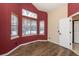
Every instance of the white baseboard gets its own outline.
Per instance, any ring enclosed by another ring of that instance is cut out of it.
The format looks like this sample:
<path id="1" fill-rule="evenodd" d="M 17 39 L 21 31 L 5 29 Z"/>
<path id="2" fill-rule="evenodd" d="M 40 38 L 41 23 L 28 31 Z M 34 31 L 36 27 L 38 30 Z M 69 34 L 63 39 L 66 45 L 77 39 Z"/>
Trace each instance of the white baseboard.
<path id="1" fill-rule="evenodd" d="M 8 52 L 4 54 L 0 55 L 1 56 L 6 56 L 13 52 L 13 51 L 17 49 L 21 46 L 30 44 L 31 43 L 37 42 L 40 41 L 44 42 L 49 41 L 50 42 L 52 41 L 46 40 L 36 40 L 34 41 L 33 41 L 26 43 L 21 44 L 16 47 Z M 53 42 L 51 43 L 54 43 L 58 45 L 60 44 Z M 72 50 L 72 51 L 78 55 L 75 51 Z"/>
<path id="2" fill-rule="evenodd" d="M 13 52 L 15 50 L 19 48 L 20 46 L 25 45 L 36 42 L 40 41 L 44 41 L 43 42 L 48 40 L 36 40 L 34 41 L 33 41 L 26 43 L 21 44 L 16 47 L 8 52 L 4 54 L 0 55 L 1 56 L 6 56 Z"/>
<path id="3" fill-rule="evenodd" d="M 58 45 L 59 45 L 59 43 L 52 41 L 48 40 L 49 42 L 54 43 Z"/>

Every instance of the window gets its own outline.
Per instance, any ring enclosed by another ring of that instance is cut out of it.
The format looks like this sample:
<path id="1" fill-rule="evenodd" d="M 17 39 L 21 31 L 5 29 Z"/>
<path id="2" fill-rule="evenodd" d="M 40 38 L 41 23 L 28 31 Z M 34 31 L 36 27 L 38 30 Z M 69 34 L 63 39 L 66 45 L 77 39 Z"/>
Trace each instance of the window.
<path id="1" fill-rule="evenodd" d="M 37 33 L 37 21 L 34 19 L 37 19 L 37 14 L 28 10 L 24 9 L 22 9 L 22 17 L 23 15 L 22 24 L 22 35 L 25 36 L 32 35 L 36 35 Z M 30 18 L 31 18 L 31 19 L 30 20 Z"/>
<path id="2" fill-rule="evenodd" d="M 25 18 L 23 18 L 22 23 L 22 34 L 23 36 L 30 35 L 30 20 Z"/>
<path id="3" fill-rule="evenodd" d="M 36 20 L 26 19 L 28 18 L 23 18 L 22 23 L 22 35 L 25 36 L 33 35 L 37 34 L 37 24 Z"/>
<path id="4" fill-rule="evenodd" d="M 42 21 L 44 20 L 40 21 L 40 29 L 39 27 L 40 32 L 38 33 L 43 34 L 44 34 L 44 21 Z"/>
<path id="5" fill-rule="evenodd" d="M 18 35 L 18 19 L 17 15 L 16 15 L 13 13 L 11 13 L 11 37 L 19 36 Z"/>
<path id="6" fill-rule="evenodd" d="M 37 34 L 37 21 L 35 20 L 31 20 L 31 34 L 34 34 L 32 35 Z"/>
<path id="7" fill-rule="evenodd" d="M 24 9 L 22 9 L 22 15 L 24 16 L 31 17 L 37 19 L 37 14 L 28 10 Z"/>

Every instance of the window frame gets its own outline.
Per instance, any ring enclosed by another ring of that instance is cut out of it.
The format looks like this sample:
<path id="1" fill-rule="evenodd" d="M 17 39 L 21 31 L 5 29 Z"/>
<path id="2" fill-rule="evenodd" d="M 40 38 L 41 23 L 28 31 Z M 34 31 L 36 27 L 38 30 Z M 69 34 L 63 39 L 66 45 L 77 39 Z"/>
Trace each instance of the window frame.
<path id="1" fill-rule="evenodd" d="M 37 19 L 37 13 L 31 11 L 26 9 L 22 9 L 22 16 L 28 17 L 32 18 Z M 30 13 L 31 15 L 30 17 L 29 15 Z M 28 13 L 28 16 L 27 14 Z M 33 16 L 34 16 L 34 17 L 33 18 Z M 36 16 L 36 17 L 35 18 L 35 16 Z"/>
<path id="2" fill-rule="evenodd" d="M 28 36 L 37 35 L 37 20 L 27 18 L 23 17 L 22 20 L 22 37 Z M 30 34 L 26 35 L 28 34 L 24 35 L 23 34 L 23 19 L 27 20 L 25 21 L 29 20 L 30 22 Z M 36 21 L 36 33 L 34 33 L 36 34 L 32 33 L 31 29 L 32 21 Z"/>
<path id="3" fill-rule="evenodd" d="M 24 36 L 30 36 L 30 34 L 27 35 L 26 33 L 25 35 L 23 34 L 23 20 L 25 20 L 28 21 L 28 18 L 25 18 L 25 17 L 22 18 L 22 35 L 24 37 Z M 29 21 L 30 21 L 30 20 Z M 27 23 L 26 23 L 27 24 Z M 31 25 L 30 26 L 31 26 Z"/>
<path id="4" fill-rule="evenodd" d="M 45 24 L 44 20 L 40 20 L 39 23 L 39 35 L 45 35 Z M 43 26 L 42 24 L 43 28 L 43 32 L 42 34 L 40 30 L 41 22 L 43 22 Z"/>
<path id="5" fill-rule="evenodd" d="M 13 12 L 11 12 L 11 17 L 10 15 L 11 19 L 11 40 L 18 38 L 19 38 L 18 29 L 18 15 L 17 15 Z M 12 27 L 13 23 L 12 25 L 12 18 L 13 20 L 12 16 L 17 18 L 17 23 L 16 27 L 17 27 L 16 33 L 18 33 L 16 35 L 12 35 Z"/>
<path id="6" fill-rule="evenodd" d="M 24 17 L 25 18 L 28 20 L 30 20 L 30 31 L 30 35 L 23 35 L 22 33 L 22 37 L 28 36 L 37 35 L 37 15 L 38 17 L 37 13 L 32 12 L 26 9 L 22 9 L 22 21 Z M 34 20 L 36 21 L 36 34 L 31 33 L 32 32 L 31 29 L 31 21 Z M 23 14 L 23 10 L 28 11 L 32 13 L 36 14 L 36 18 L 28 16 Z M 23 31 L 22 32 L 23 34 Z"/>
<path id="7" fill-rule="evenodd" d="M 32 21 L 36 22 L 36 33 L 33 33 L 30 28 L 31 33 L 30 31 L 31 35 L 37 35 L 37 20 L 32 19 L 31 21 L 31 25 L 32 25 Z M 32 27 L 31 26 L 31 28 L 32 28 Z"/>

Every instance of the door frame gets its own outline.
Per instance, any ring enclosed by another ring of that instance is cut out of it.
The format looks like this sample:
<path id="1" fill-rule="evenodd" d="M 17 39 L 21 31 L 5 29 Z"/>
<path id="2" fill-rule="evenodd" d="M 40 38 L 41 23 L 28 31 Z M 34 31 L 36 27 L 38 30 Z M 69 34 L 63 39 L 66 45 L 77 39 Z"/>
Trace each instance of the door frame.
<path id="1" fill-rule="evenodd" d="M 72 38 L 73 43 L 75 43 L 74 40 L 74 23 L 75 21 L 79 21 L 79 20 L 73 20 L 73 25 L 72 30 L 73 28 L 72 36 L 73 34 L 73 40 Z"/>
<path id="2" fill-rule="evenodd" d="M 72 49 L 69 50 L 73 50 L 73 44 L 72 45 L 73 41 L 74 37 L 73 36 L 74 35 L 73 32 L 74 31 L 73 28 L 73 21 L 72 17 L 78 15 L 79 13 L 79 12 L 77 12 L 73 14 L 66 18 L 70 18 L 72 21 L 72 25 L 71 23 L 72 27 L 72 39 L 71 40 L 72 44 L 71 42 L 72 46 Z M 59 31 L 58 30 L 58 32 L 59 32 Z"/>
<path id="3" fill-rule="evenodd" d="M 69 16 L 69 18 L 73 18 L 72 17 L 79 14 L 79 12 L 77 12 Z"/>
<path id="4" fill-rule="evenodd" d="M 79 13 L 79 12 L 77 12 L 71 15 L 67 17 L 72 19 L 72 43 L 73 43 L 74 40 L 74 30 L 73 28 L 74 24 L 73 26 L 74 21 L 73 23 L 74 19 L 73 21 L 72 17 L 78 15 Z M 73 44 L 72 45 L 72 49 L 73 48 Z"/>

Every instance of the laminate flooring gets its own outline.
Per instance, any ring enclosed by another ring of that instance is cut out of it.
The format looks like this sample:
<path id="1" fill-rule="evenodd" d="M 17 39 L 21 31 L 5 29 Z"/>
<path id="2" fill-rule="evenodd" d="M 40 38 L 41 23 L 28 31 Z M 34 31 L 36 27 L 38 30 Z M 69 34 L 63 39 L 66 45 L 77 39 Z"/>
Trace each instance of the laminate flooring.
<path id="1" fill-rule="evenodd" d="M 25 45 L 20 46 L 20 47 L 8 55 L 9 56 L 77 56 L 77 54 L 66 48 L 60 46 L 56 44 L 52 43 L 48 41 L 44 42 L 39 41 L 37 42 L 36 42 Z"/>

